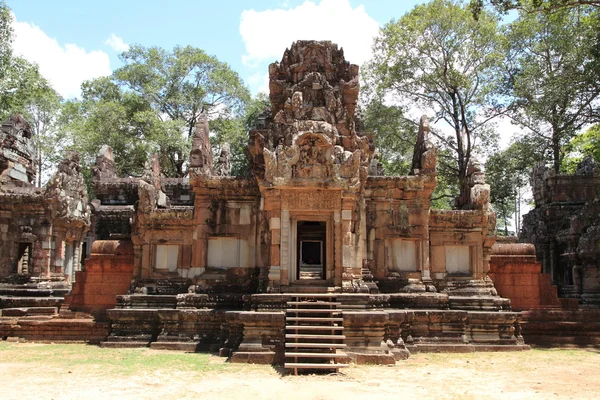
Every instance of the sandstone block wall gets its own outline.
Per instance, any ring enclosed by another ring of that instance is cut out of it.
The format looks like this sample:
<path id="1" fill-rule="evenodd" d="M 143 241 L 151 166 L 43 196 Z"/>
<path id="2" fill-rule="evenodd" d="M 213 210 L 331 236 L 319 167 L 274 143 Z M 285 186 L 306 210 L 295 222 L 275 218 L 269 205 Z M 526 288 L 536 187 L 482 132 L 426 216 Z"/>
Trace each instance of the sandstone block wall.
<path id="1" fill-rule="evenodd" d="M 128 293 L 133 275 L 133 247 L 130 241 L 97 241 L 93 243 L 91 256 L 85 262 L 85 271 L 77 271 L 76 278 L 71 294 L 66 296 L 65 301 L 73 311 L 97 312 L 112 308 L 116 305 L 116 296 Z"/>
<path id="2" fill-rule="evenodd" d="M 577 301 L 569 301 L 569 299 L 558 299 L 556 286 L 552 285 L 550 274 L 542 273 L 542 264 L 536 260 L 535 247 L 530 244 L 497 244 L 492 247 L 492 254 L 490 260 L 490 269 L 489 274 L 499 295 L 510 299 L 513 310 L 524 310 L 537 308 L 558 307 L 572 307 L 577 305 Z"/>

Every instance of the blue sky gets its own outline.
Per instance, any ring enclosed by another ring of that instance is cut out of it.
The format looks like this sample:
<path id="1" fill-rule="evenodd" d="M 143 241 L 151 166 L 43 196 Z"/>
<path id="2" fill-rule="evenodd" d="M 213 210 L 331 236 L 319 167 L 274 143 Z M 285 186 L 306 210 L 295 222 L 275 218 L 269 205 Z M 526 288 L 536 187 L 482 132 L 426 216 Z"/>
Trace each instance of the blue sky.
<path id="1" fill-rule="evenodd" d="M 107 0 L 97 1 L 53 0 L 5 0 L 15 15 L 15 51 L 38 63 L 43 73 L 64 97 L 77 96 L 80 81 L 107 74 L 120 65 L 117 49 L 136 43 L 146 46 L 158 46 L 169 49 L 177 45 L 190 45 L 200 48 L 226 62 L 238 73 L 254 93 L 266 87 L 266 76 L 268 63 L 281 59 L 283 49 L 296 39 L 330 39 L 344 47 L 348 61 L 361 64 L 368 59 L 370 44 L 379 27 L 394 18 L 398 18 L 420 1 L 376 0 L 305 0 L 211 1 Z"/>

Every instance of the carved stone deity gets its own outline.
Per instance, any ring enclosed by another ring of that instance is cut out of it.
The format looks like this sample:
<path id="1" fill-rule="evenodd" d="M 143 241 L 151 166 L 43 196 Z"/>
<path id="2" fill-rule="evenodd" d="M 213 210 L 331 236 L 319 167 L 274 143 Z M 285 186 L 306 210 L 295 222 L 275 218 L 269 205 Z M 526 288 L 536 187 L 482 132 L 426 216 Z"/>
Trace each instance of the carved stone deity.
<path id="1" fill-rule="evenodd" d="M 231 172 L 231 166 L 230 157 L 231 159 L 230 150 L 230 146 L 228 143 L 224 143 L 221 148 L 221 152 L 215 164 L 214 169 L 214 175 L 219 176 L 230 176 Z"/>

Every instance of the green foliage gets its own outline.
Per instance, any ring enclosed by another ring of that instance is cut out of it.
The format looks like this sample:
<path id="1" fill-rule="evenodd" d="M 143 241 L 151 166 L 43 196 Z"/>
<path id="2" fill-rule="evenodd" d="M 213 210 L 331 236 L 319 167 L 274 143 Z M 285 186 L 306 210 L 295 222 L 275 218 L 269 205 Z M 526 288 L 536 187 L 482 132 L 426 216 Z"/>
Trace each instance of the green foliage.
<path id="1" fill-rule="evenodd" d="M 480 14 L 486 5 L 502 14 L 506 14 L 509 10 L 520 10 L 529 13 L 534 13 L 538 12 L 547 13 L 551 13 L 565 9 L 574 8 L 584 6 L 591 6 L 600 7 L 600 1 L 588 0 L 534 0 L 530 1 L 524 0 L 471 0 L 469 6 L 475 18 L 478 18 Z"/>
<path id="2" fill-rule="evenodd" d="M 379 160 L 382 164 L 385 174 L 390 176 L 397 175 L 407 175 L 410 171 L 412 161 L 412 157 L 417 135 L 417 127 L 414 122 L 404 117 L 404 113 L 402 108 L 398 106 L 387 106 L 379 98 L 370 102 L 366 107 L 363 114 L 364 131 L 375 133 L 375 146 L 379 153 Z"/>
<path id="3" fill-rule="evenodd" d="M 192 137 L 197 119 L 203 111 L 217 116 L 228 111 L 240 113 L 251 96 L 237 74 L 226 64 L 207 54 L 202 50 L 190 46 L 182 47 L 176 46 L 171 53 L 159 47 L 146 47 L 135 45 L 119 56 L 125 65 L 114 72 L 115 81 L 129 90 L 143 97 L 157 113 L 166 115 L 172 120 L 184 121 L 188 132 L 188 136 Z"/>
<path id="4" fill-rule="evenodd" d="M 10 10 L 6 5 L 4 1 L 0 0 L 0 81 L 4 80 L 4 75 L 10 64 L 10 60 L 12 57 L 12 29 L 11 25 L 12 21 Z"/>
<path id="5" fill-rule="evenodd" d="M 596 124 L 581 134 L 575 136 L 565 148 L 566 155 L 563 161 L 562 169 L 567 173 L 572 173 L 576 170 L 577 166 L 585 157 L 590 156 L 596 161 L 600 163 L 600 125 Z"/>
<path id="6" fill-rule="evenodd" d="M 59 96 L 49 83 L 39 72 L 38 66 L 12 54 L 12 18 L 9 9 L 4 2 L 0 0 L 0 121 L 4 120 L 12 114 L 21 113 L 30 124 L 33 130 L 33 138 L 36 148 L 36 161 L 38 165 L 36 185 L 41 186 L 45 170 L 60 159 L 63 142 L 63 138 L 58 132 L 56 125 L 61 100 Z"/>
<path id="7" fill-rule="evenodd" d="M 506 81 L 507 93 L 513 97 L 513 119 L 543 140 L 550 149 L 555 171 L 559 173 L 563 155 L 563 148 L 582 127 L 599 119 L 597 102 L 600 98 L 600 87 L 598 83 L 600 76 L 600 57 L 594 56 L 598 45 L 598 9 L 582 7 L 568 9 L 564 9 L 551 13 L 533 13 L 521 12 L 520 17 L 509 26 L 507 33 L 508 52 Z"/>
<path id="8" fill-rule="evenodd" d="M 211 132 L 216 132 L 216 143 L 212 144 L 218 149 L 223 140 L 232 144 L 235 171 L 243 169 L 244 157 L 241 142 L 245 134 L 240 119 L 250 95 L 238 75 L 225 64 L 193 47 L 175 47 L 172 52 L 156 47 L 147 48 L 137 45 L 121 55 L 124 66 L 116 70 L 112 77 L 105 77 L 86 82 L 82 86 L 82 100 L 69 102 L 65 128 L 73 139 L 73 145 L 83 154 L 87 163 L 93 163 L 97 152 L 104 143 L 113 148 L 118 171 L 123 175 L 140 176 L 149 154 L 158 153 L 162 173 L 169 177 L 183 177 L 187 172 L 185 168 L 197 120 L 202 112 L 207 112 L 211 118 L 210 124 Z"/>
<path id="9" fill-rule="evenodd" d="M 499 232 L 504 228 L 504 235 L 508 234 L 508 228 L 509 220 L 516 209 L 518 191 L 526 185 L 533 166 L 540 161 L 548 161 L 549 154 L 543 151 L 543 145 L 537 137 L 527 136 L 522 136 L 513 141 L 507 149 L 494 153 L 486 161 L 486 182 L 490 183 L 491 193 L 491 202 L 497 212 Z"/>
<path id="10" fill-rule="evenodd" d="M 266 111 L 264 110 L 270 109 L 271 105 L 269 97 L 267 94 L 261 92 L 247 104 L 244 119 L 245 130 L 249 131 L 257 128 L 259 117 Z"/>
<path id="11" fill-rule="evenodd" d="M 483 12 L 478 21 L 473 20 L 470 10 L 446 0 L 435 0 L 429 3 L 417 6 L 397 21 L 392 21 L 384 26 L 374 44 L 374 57 L 366 66 L 365 77 L 368 89 L 379 98 L 389 98 L 406 107 L 420 106 L 435 111 L 435 121 L 442 121 L 448 124 L 452 132 L 450 137 L 435 131 L 431 132 L 448 151 L 447 155 L 452 157 L 452 161 L 446 164 L 448 182 L 457 181 L 460 185 L 464 184 L 468 163 L 479 142 L 492 139 L 496 136 L 486 128 L 487 123 L 502 111 L 496 95 L 498 69 L 503 60 L 503 56 L 497 20 L 488 13 Z"/>

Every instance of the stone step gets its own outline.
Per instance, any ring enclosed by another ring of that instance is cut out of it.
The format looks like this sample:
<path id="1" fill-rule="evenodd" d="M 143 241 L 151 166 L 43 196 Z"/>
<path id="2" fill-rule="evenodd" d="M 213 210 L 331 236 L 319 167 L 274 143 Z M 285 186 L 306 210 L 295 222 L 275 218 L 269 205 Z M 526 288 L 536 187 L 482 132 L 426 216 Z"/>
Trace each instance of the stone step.
<path id="1" fill-rule="evenodd" d="M 304 352 L 286 352 L 285 357 L 308 358 L 325 358 L 329 359 L 340 358 L 346 358 L 349 356 L 344 353 L 316 353 Z"/>
<path id="2" fill-rule="evenodd" d="M 327 335 L 313 334 L 287 334 L 285 335 L 286 339 L 324 339 L 339 340 L 343 340 L 346 338 L 345 335 L 339 335 L 331 334 Z"/>
<path id="3" fill-rule="evenodd" d="M 345 328 L 342 326 L 335 326 L 313 325 L 288 325 L 287 324 L 286 329 L 295 330 L 335 330 L 337 331 L 342 330 Z"/>
<path id="4" fill-rule="evenodd" d="M 296 293 L 290 292 L 285 294 L 291 297 L 314 298 L 334 298 L 338 296 L 338 294 L 336 293 L 312 293 L 306 294 L 308 293 Z"/>
<path id="5" fill-rule="evenodd" d="M 328 364 L 322 363 L 324 364 L 310 363 L 285 363 L 284 368 L 294 369 L 298 369 L 302 368 L 307 369 L 331 369 L 344 368 L 349 367 L 349 364 Z"/>
<path id="6" fill-rule="evenodd" d="M 342 343 L 285 343 L 285 347 L 300 348 L 328 348 L 332 349 L 337 348 L 343 348 L 347 347 L 347 345 Z"/>
<path id="7" fill-rule="evenodd" d="M 294 321 L 315 322 L 343 322 L 343 318 L 337 317 L 297 317 L 287 316 L 285 321 Z"/>
<path id="8" fill-rule="evenodd" d="M 42 307 L 59 307 L 64 301 L 64 297 L 37 297 L 5 296 L 0 296 L 0 308 L 19 308 Z"/>
<path id="9" fill-rule="evenodd" d="M 8 308 L 0 309 L 0 316 L 9 317 L 9 316 L 14 317 L 31 316 L 42 315 L 46 316 L 51 315 L 57 315 L 58 311 L 58 307 L 20 307 L 16 308 Z"/>
<path id="10" fill-rule="evenodd" d="M 339 314 L 343 312 L 341 310 L 331 309 L 319 309 L 316 308 L 312 309 L 286 309 L 287 313 L 320 313 Z"/>
<path id="11" fill-rule="evenodd" d="M 335 302 L 315 301 L 290 301 L 286 303 L 289 305 L 302 305 L 321 306 L 339 306 L 343 303 L 339 302 Z"/>

